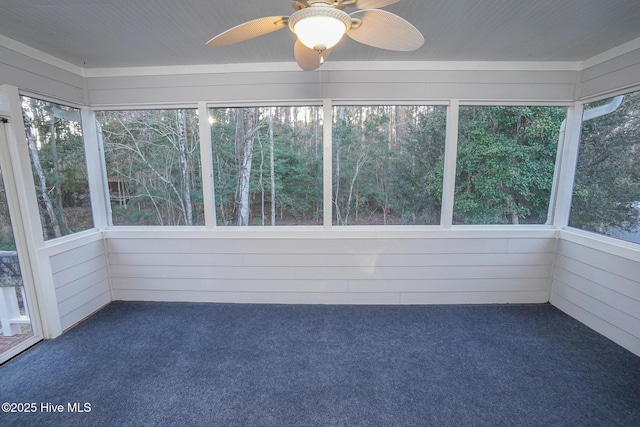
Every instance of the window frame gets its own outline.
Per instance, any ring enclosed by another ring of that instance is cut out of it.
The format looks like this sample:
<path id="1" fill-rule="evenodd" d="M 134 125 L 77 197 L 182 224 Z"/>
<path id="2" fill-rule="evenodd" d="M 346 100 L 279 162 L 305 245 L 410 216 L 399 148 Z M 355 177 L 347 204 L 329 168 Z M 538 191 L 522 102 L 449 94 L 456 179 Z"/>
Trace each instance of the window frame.
<path id="1" fill-rule="evenodd" d="M 112 203 L 110 191 L 108 185 L 108 177 L 103 138 L 98 138 L 97 131 L 97 113 L 103 112 L 132 111 L 150 111 L 189 110 L 194 111 L 198 119 L 198 148 L 200 152 L 199 162 L 201 162 L 200 171 L 201 174 L 205 174 L 205 167 L 203 163 L 203 155 L 202 150 L 205 145 L 202 141 L 202 120 L 199 119 L 200 111 L 200 103 L 178 103 L 174 104 L 156 104 L 142 105 L 138 104 L 132 105 L 110 105 L 105 107 L 93 108 L 88 108 L 87 116 L 91 117 L 93 125 L 92 129 L 96 128 L 95 133 L 96 143 L 99 151 L 101 179 L 101 191 L 105 205 L 103 209 L 105 228 L 116 228 L 121 227 L 128 229 L 139 227 L 146 228 L 170 229 L 176 227 L 183 229 L 187 228 L 200 229 L 206 228 L 207 220 L 207 202 L 205 192 L 205 175 L 201 175 L 204 209 L 204 224 L 184 225 L 126 225 L 122 224 L 114 225 L 113 220 Z"/>
<path id="2" fill-rule="evenodd" d="M 88 106 L 64 99 L 60 99 L 53 97 L 25 90 L 18 89 L 19 102 L 22 114 L 22 97 L 27 97 L 36 99 L 43 101 L 73 108 L 78 110 L 80 114 L 80 124 L 82 131 L 82 143 L 84 150 L 84 158 L 87 177 L 88 193 L 93 226 L 91 228 L 49 239 L 42 239 L 45 247 L 55 245 L 61 242 L 72 240 L 76 237 L 80 238 L 97 231 L 102 228 L 104 216 L 102 211 L 100 202 L 95 203 L 102 198 L 98 189 L 101 185 L 99 180 L 97 180 L 96 171 L 102 167 L 101 164 L 88 161 L 92 158 L 96 148 L 96 140 L 94 136 L 91 132 L 94 126 L 94 122 L 87 119 L 87 115 L 91 110 Z M 29 154 L 29 173 L 33 174 L 31 159 Z M 38 205 L 37 193 L 34 193 Z M 44 230 L 41 230 L 41 235 L 44 236 Z"/>
<path id="3" fill-rule="evenodd" d="M 577 167 L 585 112 L 590 111 L 585 109 L 585 105 L 608 99 L 612 100 L 616 97 L 640 92 L 640 84 L 635 84 L 630 86 L 605 92 L 592 96 L 586 97 L 574 102 L 574 118 L 572 126 L 567 125 L 567 132 L 565 148 L 562 156 L 570 156 L 568 161 L 563 164 L 564 168 L 560 177 L 557 182 L 559 188 L 557 198 L 559 207 L 555 214 L 553 223 L 556 227 L 565 232 L 570 236 L 575 236 L 579 239 L 587 238 L 592 240 L 591 244 L 601 247 L 606 251 L 605 247 L 624 248 L 636 250 L 640 247 L 640 242 L 634 242 L 579 228 L 569 225 L 570 217 L 573 201 L 573 194 L 577 171 Z M 586 120 L 605 116 L 606 114 L 601 116 L 591 117 Z"/>
<path id="4" fill-rule="evenodd" d="M 285 226 L 281 225 L 265 227 L 221 226 L 216 225 L 215 211 L 212 204 L 215 199 L 211 150 L 210 123 L 206 120 L 199 120 L 200 130 L 200 143 L 205 221 L 205 225 L 180 226 L 179 230 L 214 230 L 218 233 L 246 235 L 248 233 L 287 233 L 292 230 L 296 233 L 317 232 L 323 230 L 340 230 L 346 233 L 398 232 L 402 235 L 417 232 L 456 230 L 526 230 L 557 229 L 563 226 L 558 220 L 563 217 L 558 203 L 562 187 L 559 183 L 566 171 L 559 171 L 558 167 L 567 148 L 568 134 L 559 142 L 556 154 L 556 162 L 554 170 L 554 186 L 551 193 L 547 224 L 452 224 L 455 186 L 455 174 L 457 155 L 459 108 L 463 106 L 519 106 L 564 107 L 568 109 L 567 116 L 581 101 L 499 100 L 481 100 L 452 98 L 440 99 L 429 98 L 419 99 L 402 99 L 322 98 L 310 98 L 308 99 L 261 101 L 206 101 L 171 103 L 135 104 L 122 104 L 93 107 L 87 107 L 92 114 L 99 111 L 120 110 L 194 108 L 194 104 L 201 117 L 207 117 L 210 108 L 264 107 L 291 106 L 321 106 L 323 110 L 323 124 L 332 123 L 332 110 L 334 106 L 413 105 L 445 106 L 447 110 L 447 117 L 440 225 L 350 225 L 340 226 L 332 224 L 333 141 L 331 135 L 331 126 L 323 125 L 323 193 L 324 219 L 322 225 Z M 113 230 L 146 230 L 151 231 L 170 230 L 174 228 L 170 226 L 128 226 L 114 225 L 109 222 L 105 228 Z M 567 119 L 567 134 L 571 125 Z"/>

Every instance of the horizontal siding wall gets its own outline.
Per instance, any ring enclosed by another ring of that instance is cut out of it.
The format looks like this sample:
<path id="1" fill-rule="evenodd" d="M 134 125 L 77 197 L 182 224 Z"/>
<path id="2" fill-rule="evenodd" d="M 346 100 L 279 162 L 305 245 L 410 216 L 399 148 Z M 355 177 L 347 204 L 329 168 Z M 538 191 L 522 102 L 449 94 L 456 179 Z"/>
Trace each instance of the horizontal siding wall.
<path id="1" fill-rule="evenodd" d="M 75 73 L 38 60 L 4 46 L 0 45 L 0 83 L 9 84 L 22 90 L 78 104 L 85 104 L 85 81 L 80 69 Z"/>
<path id="2" fill-rule="evenodd" d="M 599 63 L 592 65 L 587 65 L 583 71 L 578 99 L 582 99 L 595 96 L 628 87 L 636 86 L 640 84 L 640 47 L 628 52 Z M 636 44 L 640 44 L 640 40 Z"/>
<path id="3" fill-rule="evenodd" d="M 563 230 L 560 234 L 557 257 L 553 275 L 551 303 L 610 339 L 640 356 L 640 249 L 627 248 L 614 242 L 608 243 L 597 237 L 591 238 Z"/>
<path id="4" fill-rule="evenodd" d="M 223 102 L 260 101 L 280 102 L 329 98 L 336 100 L 347 99 L 389 99 L 400 100 L 445 99 L 456 98 L 468 100 L 530 100 L 567 102 L 573 100 L 578 72 L 570 70 L 447 70 L 377 70 L 335 71 L 323 70 L 321 74 L 297 71 L 279 72 L 245 72 L 87 77 L 89 103 L 94 107 L 146 103 L 191 103 L 199 101 Z"/>
<path id="5" fill-rule="evenodd" d="M 187 301 L 250 303 L 389 304 L 498 303 L 540 303 L 548 301 L 551 268 L 555 239 L 546 231 L 539 237 L 510 238 L 505 233 L 505 237 L 431 238 L 399 237 L 328 237 L 320 231 L 318 237 L 279 237 L 189 238 L 158 232 L 155 238 L 127 237 L 125 232 L 107 239 L 114 300 Z"/>
<path id="6" fill-rule="evenodd" d="M 62 245 L 56 248 L 57 253 L 50 257 L 51 266 L 62 330 L 68 329 L 111 301 L 108 269 L 104 243 L 99 232 L 79 242 L 73 241 L 68 250 Z"/>

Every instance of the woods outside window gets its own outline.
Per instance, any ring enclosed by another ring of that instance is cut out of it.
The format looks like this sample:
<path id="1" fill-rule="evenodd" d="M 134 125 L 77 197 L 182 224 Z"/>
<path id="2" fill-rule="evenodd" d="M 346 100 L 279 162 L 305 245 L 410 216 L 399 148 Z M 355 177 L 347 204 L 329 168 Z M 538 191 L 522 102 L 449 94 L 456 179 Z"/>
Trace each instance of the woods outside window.
<path id="1" fill-rule="evenodd" d="M 338 106 L 333 108 L 333 225 L 439 225 L 442 199 L 443 168 L 446 130 L 446 106 L 419 106 L 397 105 L 393 106 Z"/>
<path id="2" fill-rule="evenodd" d="M 323 150 L 321 106 L 281 106 L 270 107 L 210 108 L 214 184 L 217 226 L 230 226 L 321 225 L 323 221 L 322 193 L 323 185 Z"/>
<path id="3" fill-rule="evenodd" d="M 181 225 L 204 225 L 204 214 L 198 126 L 198 117 L 195 109 L 159 109 L 153 110 L 105 111 L 96 114 L 99 126 L 99 134 L 103 139 L 107 177 L 111 202 L 113 225 L 162 225 L 166 226 Z"/>
<path id="4" fill-rule="evenodd" d="M 21 100 L 26 134 L 44 238 L 48 240 L 93 228 L 93 220 L 89 190 L 80 110 L 75 108 L 22 95 Z"/>
<path id="5" fill-rule="evenodd" d="M 459 112 L 459 130 L 453 224 L 545 224 L 547 220 L 557 149 L 561 126 L 568 110 L 564 107 L 538 106 L 461 106 Z"/>
<path id="6" fill-rule="evenodd" d="M 569 225 L 578 228 L 640 244 L 640 91 L 628 94 L 591 103 L 585 105 L 573 193 Z"/>

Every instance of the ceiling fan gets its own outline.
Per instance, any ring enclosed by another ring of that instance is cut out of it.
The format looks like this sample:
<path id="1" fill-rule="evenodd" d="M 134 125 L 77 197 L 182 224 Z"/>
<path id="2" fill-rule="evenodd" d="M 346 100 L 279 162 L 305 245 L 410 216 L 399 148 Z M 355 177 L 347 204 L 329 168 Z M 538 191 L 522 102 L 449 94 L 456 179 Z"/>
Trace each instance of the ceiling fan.
<path id="1" fill-rule="evenodd" d="M 333 48 L 342 38 L 344 34 L 354 40 L 373 47 L 397 51 L 410 51 L 418 49 L 424 42 L 424 37 L 412 24 L 395 14 L 378 9 L 400 1 L 398 0 L 290 0 L 295 12 L 290 16 L 273 16 L 256 19 L 236 26 L 216 36 L 205 44 L 210 47 L 220 47 L 244 41 L 276 31 L 288 26 L 297 37 L 294 47 L 294 56 L 299 66 L 306 71 L 314 70 L 320 67 Z M 348 14 L 343 10 L 349 6 L 354 6 L 360 10 Z"/>

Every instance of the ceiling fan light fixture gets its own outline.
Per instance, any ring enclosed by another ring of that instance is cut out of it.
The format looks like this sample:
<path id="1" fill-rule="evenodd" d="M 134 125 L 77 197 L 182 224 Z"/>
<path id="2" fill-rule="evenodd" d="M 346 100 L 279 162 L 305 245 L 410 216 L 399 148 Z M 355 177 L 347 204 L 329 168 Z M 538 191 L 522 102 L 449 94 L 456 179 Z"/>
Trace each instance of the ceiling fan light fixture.
<path id="1" fill-rule="evenodd" d="M 316 6 L 300 10 L 291 15 L 288 22 L 290 30 L 295 33 L 300 41 L 309 48 L 320 52 L 333 47 L 341 40 L 343 36 L 351 27 L 351 19 L 349 15 L 341 10 L 330 7 Z"/>

